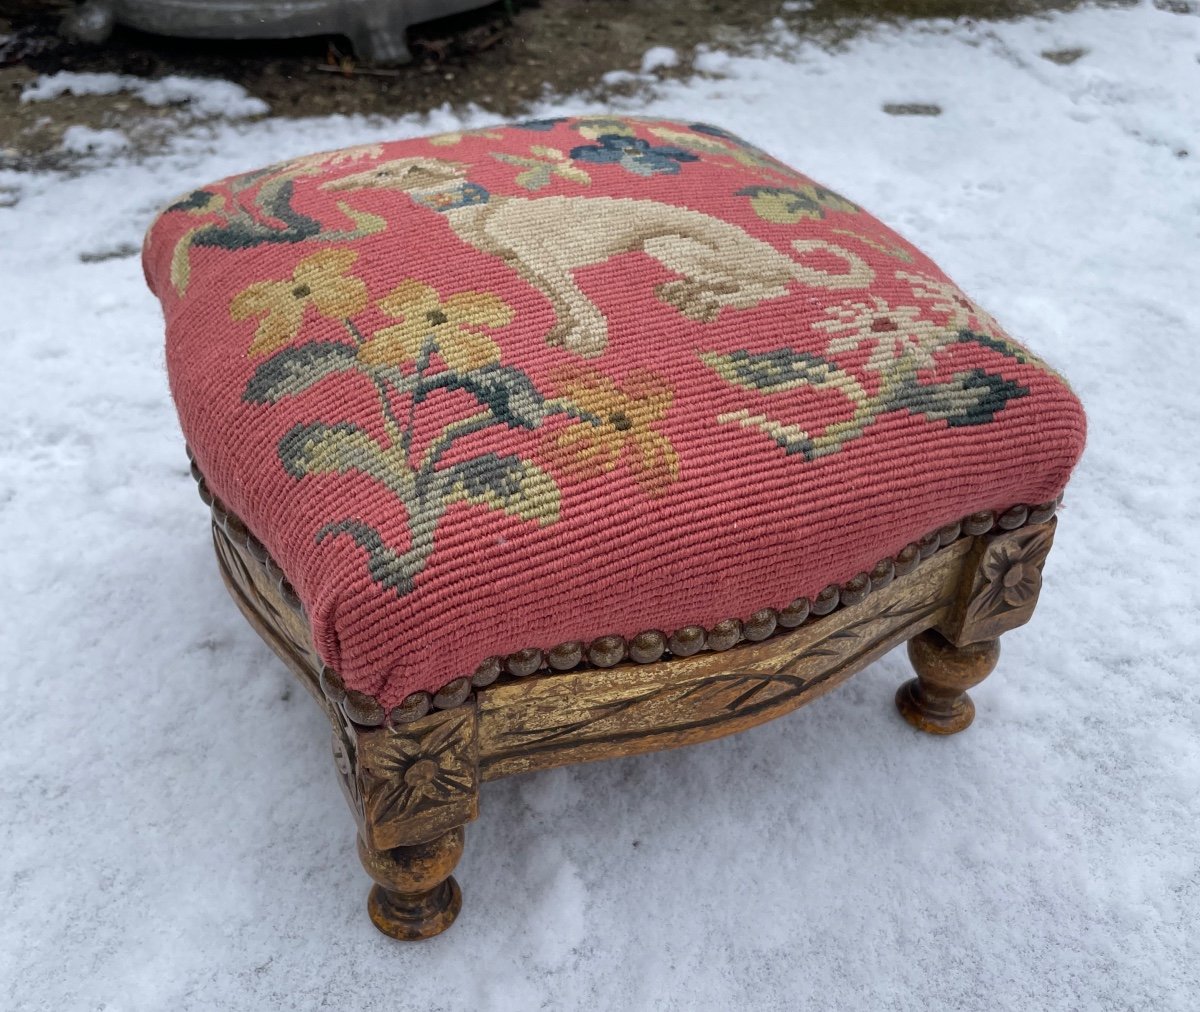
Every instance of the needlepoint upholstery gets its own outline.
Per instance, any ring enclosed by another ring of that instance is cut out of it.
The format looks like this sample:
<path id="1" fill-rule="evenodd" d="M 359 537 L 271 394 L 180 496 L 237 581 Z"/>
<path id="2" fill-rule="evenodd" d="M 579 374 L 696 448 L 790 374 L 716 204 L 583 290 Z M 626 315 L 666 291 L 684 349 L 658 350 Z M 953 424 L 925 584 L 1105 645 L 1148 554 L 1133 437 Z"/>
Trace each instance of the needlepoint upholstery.
<path id="1" fill-rule="evenodd" d="M 493 656 L 572 641 L 744 619 L 850 578 L 936 527 L 974 511 L 1052 500 L 1063 488 L 1084 444 L 1084 414 L 1065 382 L 958 289 L 925 255 L 853 203 L 723 130 L 702 124 L 620 117 L 541 120 L 308 156 L 229 178 L 180 197 L 152 225 L 143 254 L 147 279 L 165 309 L 170 384 L 187 440 L 211 489 L 269 549 L 302 600 L 321 656 L 350 686 L 392 708 L 415 690 L 436 691 Z"/>

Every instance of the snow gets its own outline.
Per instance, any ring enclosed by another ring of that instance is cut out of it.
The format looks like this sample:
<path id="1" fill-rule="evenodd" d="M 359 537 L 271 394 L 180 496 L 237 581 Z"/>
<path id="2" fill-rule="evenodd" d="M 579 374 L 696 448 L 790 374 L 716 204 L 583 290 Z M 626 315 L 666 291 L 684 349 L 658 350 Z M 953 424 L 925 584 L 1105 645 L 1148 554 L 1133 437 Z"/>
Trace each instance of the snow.
<path id="1" fill-rule="evenodd" d="M 266 103 L 249 95 L 243 88 L 231 82 L 216 80 L 196 80 L 173 75 L 154 80 L 110 73 L 85 73 L 62 71 L 36 79 L 22 91 L 21 102 L 37 102 L 51 100 L 67 94 L 77 96 L 129 93 L 151 106 L 171 106 L 186 105 L 195 116 L 249 117 L 264 114 L 270 110 Z"/>
<path id="2" fill-rule="evenodd" d="M 641 63 L 641 74 L 649 74 L 660 69 L 666 69 L 678 66 L 679 62 L 679 54 L 674 48 L 663 46 L 654 46 L 647 50 L 643 55 Z"/>
<path id="3" fill-rule="evenodd" d="M 1197 472 L 1200 220 L 1200 22 L 1146 5 L 1006 23 L 881 29 L 831 53 L 794 40 L 782 56 L 709 55 L 719 75 L 663 82 L 622 109 L 724 123 L 867 206 L 928 250 L 961 284 L 1071 377 L 1091 416 L 1090 446 L 1070 488 L 1038 615 L 1005 639 L 1000 670 L 974 692 L 980 715 L 969 732 L 943 741 L 913 733 L 892 711 L 891 695 L 909 669 L 897 650 L 812 707 L 743 735 L 689 749 L 486 784 L 458 874 L 467 901 L 451 933 L 415 947 L 387 941 L 367 921 L 350 820 L 334 778 L 325 719 L 235 611 L 219 580 L 166 389 L 159 313 L 132 254 L 156 208 L 197 182 L 308 150 L 487 123 L 480 110 L 395 119 L 260 120 L 186 125 L 164 152 L 135 158 L 120 150 L 77 175 L 0 173 L 0 522 L 5 535 L 0 601 L 0 1007 L 7 1009 L 893 1009 L 1180 1010 L 1200 1008 L 1200 720 Z M 568 96 L 530 110 L 537 117 L 596 107 Z M 883 104 L 936 103 L 937 116 L 887 116 Z M 1067 47 L 1087 52 L 1066 66 L 1040 55 Z"/>
<path id="4" fill-rule="evenodd" d="M 73 154 L 86 155 L 112 155 L 129 146 L 129 138 L 121 130 L 108 128 L 104 129 L 97 129 L 78 124 L 68 126 L 64 132 L 62 140 L 63 149 Z"/>

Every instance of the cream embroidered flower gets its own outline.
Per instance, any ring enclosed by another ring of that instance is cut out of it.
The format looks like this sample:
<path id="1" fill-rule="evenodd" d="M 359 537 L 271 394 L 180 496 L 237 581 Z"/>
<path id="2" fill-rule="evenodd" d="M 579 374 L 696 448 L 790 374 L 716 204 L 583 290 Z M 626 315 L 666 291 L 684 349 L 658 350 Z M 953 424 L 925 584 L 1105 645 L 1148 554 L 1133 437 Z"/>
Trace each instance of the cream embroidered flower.
<path id="1" fill-rule="evenodd" d="M 880 297 L 870 296 L 864 301 L 847 301 L 827 309 L 827 318 L 814 324 L 815 328 L 826 332 L 830 337 L 826 350 L 831 355 L 855 350 L 864 345 L 872 346 L 865 367 L 876 372 L 890 371 L 902 361 L 911 368 L 929 368 L 933 366 L 933 353 L 940 345 L 946 330 L 929 321 L 921 319 L 916 309 L 904 306 L 893 307 Z"/>

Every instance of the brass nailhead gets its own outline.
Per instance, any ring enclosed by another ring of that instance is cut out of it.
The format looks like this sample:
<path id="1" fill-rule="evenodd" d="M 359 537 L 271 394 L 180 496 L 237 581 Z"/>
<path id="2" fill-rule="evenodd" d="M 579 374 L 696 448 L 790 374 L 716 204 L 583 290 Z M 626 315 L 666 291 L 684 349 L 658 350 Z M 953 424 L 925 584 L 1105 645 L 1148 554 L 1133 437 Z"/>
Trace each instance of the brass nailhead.
<path id="1" fill-rule="evenodd" d="M 840 590 L 840 603 L 845 606 L 852 606 L 864 601 L 870 592 L 871 584 L 869 575 L 865 573 L 859 573 L 844 584 Z"/>
<path id="2" fill-rule="evenodd" d="M 483 688 L 495 682 L 501 673 L 501 659 L 493 656 L 484 659 L 479 665 L 471 678 L 472 685 L 478 688 Z"/>
<path id="3" fill-rule="evenodd" d="M 355 690 L 348 690 L 342 705 L 347 717 L 354 723 L 365 726 L 377 726 L 383 722 L 385 715 L 383 708 L 377 700 L 370 696 Z"/>
<path id="4" fill-rule="evenodd" d="M 775 632 L 777 625 L 777 616 L 775 610 L 767 608 L 757 611 L 746 621 L 743 632 L 746 639 L 756 643 L 766 639 Z"/>
<path id="5" fill-rule="evenodd" d="M 811 614 L 818 616 L 827 615 L 837 607 L 840 596 L 840 588 L 835 584 L 831 584 L 822 590 L 811 603 Z"/>
<path id="6" fill-rule="evenodd" d="M 945 525 L 938 530 L 939 547 L 947 547 L 959 538 L 962 528 L 961 522 L 956 521 L 952 523 Z"/>
<path id="7" fill-rule="evenodd" d="M 872 591 L 877 591 L 888 585 L 893 581 L 895 574 L 895 564 L 891 558 L 884 558 L 878 562 L 869 575 Z"/>
<path id="8" fill-rule="evenodd" d="M 326 698 L 337 705 L 346 698 L 346 690 L 342 679 L 331 669 L 327 667 L 322 667 L 319 679 L 321 689 Z"/>
<path id="9" fill-rule="evenodd" d="M 909 543 L 896 556 L 894 562 L 895 575 L 899 577 L 906 576 L 916 568 L 920 561 L 920 549 L 915 543 Z"/>
<path id="10" fill-rule="evenodd" d="M 971 536 L 980 536 L 991 530 L 995 523 L 995 514 L 991 511 L 979 511 L 964 519 L 963 526 L 965 533 Z"/>
<path id="11" fill-rule="evenodd" d="M 1026 522 L 1029 512 L 1028 508 L 1024 505 L 1018 505 L 1012 507 L 1004 512 L 1000 517 L 997 524 L 1004 530 L 1013 530 L 1020 527 Z"/>
<path id="12" fill-rule="evenodd" d="M 939 536 L 937 531 L 933 531 L 919 539 L 917 543 L 921 560 L 925 560 L 931 557 L 935 554 L 940 546 Z"/>
<path id="13" fill-rule="evenodd" d="M 394 724 L 401 724 L 414 721 L 428 714 L 432 705 L 432 698 L 429 692 L 419 691 L 408 695 L 397 707 L 393 708 L 389 715 L 390 722 Z"/>
<path id="14" fill-rule="evenodd" d="M 1039 524 L 1047 522 L 1055 515 L 1058 505 L 1057 500 L 1052 500 L 1038 505 L 1031 508 L 1028 517 L 1028 522 L 1034 524 Z"/>
<path id="15" fill-rule="evenodd" d="M 543 662 L 543 655 L 541 650 L 537 648 L 528 648 L 509 654 L 506 660 L 506 667 L 509 673 L 517 677 L 525 677 L 531 675 L 541 667 Z"/>
<path id="16" fill-rule="evenodd" d="M 797 599 L 777 613 L 777 623 L 785 628 L 794 628 L 800 626 L 807 618 L 810 612 L 810 602 L 805 596 Z"/>
<path id="17" fill-rule="evenodd" d="M 680 657 L 689 657 L 703 650 L 706 642 L 707 632 L 702 626 L 692 625 L 683 628 L 674 632 L 668 641 L 668 645 L 673 655 Z"/>
<path id="18" fill-rule="evenodd" d="M 631 659 L 640 664 L 652 663 L 660 659 L 666 650 L 667 644 L 666 638 L 661 632 L 654 630 L 648 630 L 639 634 L 629 643 L 629 655 Z"/>
<path id="19" fill-rule="evenodd" d="M 726 619 L 716 624 L 708 633 L 707 640 L 708 649 L 716 651 L 722 651 L 732 648 L 740 640 L 742 632 L 741 622 L 736 619 Z"/>
<path id="20" fill-rule="evenodd" d="M 547 658 L 550 668 L 559 671 L 569 670 L 577 666 L 583 658 L 583 644 L 579 641 L 573 641 L 561 644 L 548 651 Z"/>
<path id="21" fill-rule="evenodd" d="M 465 701 L 471 690 L 471 680 L 465 677 L 461 677 L 448 683 L 432 697 L 432 703 L 435 708 L 442 709 L 448 709 L 458 705 Z"/>
<path id="22" fill-rule="evenodd" d="M 625 657 L 625 643 L 622 637 L 613 635 L 601 637 L 593 641 L 589 647 L 588 652 L 589 661 L 596 666 L 605 668 L 615 666 Z"/>

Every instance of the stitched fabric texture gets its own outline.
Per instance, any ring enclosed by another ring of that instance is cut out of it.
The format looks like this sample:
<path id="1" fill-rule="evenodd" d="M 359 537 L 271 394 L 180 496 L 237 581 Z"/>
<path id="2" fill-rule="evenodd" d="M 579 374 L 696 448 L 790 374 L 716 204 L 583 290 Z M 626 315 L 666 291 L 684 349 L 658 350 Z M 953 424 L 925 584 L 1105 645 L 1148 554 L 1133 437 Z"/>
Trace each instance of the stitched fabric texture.
<path id="1" fill-rule="evenodd" d="M 350 686 L 394 707 L 415 690 L 435 691 L 492 656 L 569 641 L 741 619 L 852 577 L 930 530 L 973 511 L 1050 500 L 1061 492 L 1084 444 L 1084 413 L 1066 383 L 959 290 L 927 257 L 853 203 L 725 131 L 705 124 L 597 117 L 534 121 L 308 156 L 224 180 L 180 197 L 153 224 L 144 247 L 145 276 L 165 309 L 169 377 L 184 433 L 211 488 L 269 549 L 303 600 L 320 653 Z"/>

